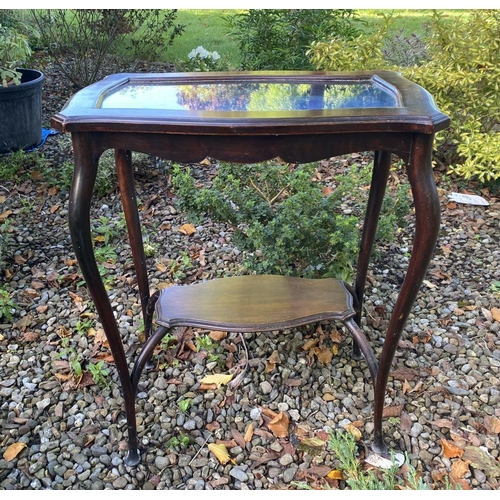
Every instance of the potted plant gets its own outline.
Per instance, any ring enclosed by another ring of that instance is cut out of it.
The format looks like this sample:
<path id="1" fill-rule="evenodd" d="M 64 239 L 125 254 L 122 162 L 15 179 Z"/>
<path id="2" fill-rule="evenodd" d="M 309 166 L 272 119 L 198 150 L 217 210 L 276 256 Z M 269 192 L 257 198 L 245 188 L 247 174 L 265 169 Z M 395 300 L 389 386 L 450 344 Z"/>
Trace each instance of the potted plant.
<path id="1" fill-rule="evenodd" d="M 0 155 L 23 149 L 28 150 L 39 145 L 42 139 L 42 125 L 41 92 L 44 76 L 42 72 L 34 69 L 20 68 L 31 56 L 31 49 L 29 41 L 29 35 L 37 35 L 36 31 L 13 16 L 4 12 L 0 17 Z"/>

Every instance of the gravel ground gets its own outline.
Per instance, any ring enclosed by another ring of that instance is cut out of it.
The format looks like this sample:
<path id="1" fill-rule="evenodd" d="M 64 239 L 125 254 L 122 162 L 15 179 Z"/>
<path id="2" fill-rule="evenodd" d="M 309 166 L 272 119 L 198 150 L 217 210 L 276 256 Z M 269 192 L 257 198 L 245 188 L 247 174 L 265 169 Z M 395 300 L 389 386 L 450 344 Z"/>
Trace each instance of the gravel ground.
<path id="1" fill-rule="evenodd" d="M 230 489 L 250 490 L 297 489 L 300 485 L 315 488 L 346 488 L 345 481 L 326 477 L 339 463 L 325 446 L 306 451 L 298 444 L 306 438 L 325 438 L 327 430 L 353 425 L 361 431 L 360 449 L 371 441 L 373 393 L 366 364 L 350 359 L 350 342 L 345 332 L 330 325 L 314 325 L 290 331 L 258 335 L 228 336 L 193 353 L 187 341 L 178 361 L 169 364 L 167 348 L 159 352 L 159 368 L 143 375 L 137 403 L 139 434 L 143 449 L 142 461 L 135 469 L 124 465 L 126 427 L 116 371 L 110 360 L 98 321 L 75 262 L 67 227 L 68 190 L 50 190 L 44 176 L 33 175 L 28 181 L 0 185 L 0 214 L 9 211 L 10 240 L 1 277 L 15 304 L 14 320 L 0 325 L 0 489 L 27 489 L 177 489 L 181 490 Z M 403 451 L 428 488 L 442 489 L 447 480 L 465 489 L 498 489 L 500 474 L 500 330 L 499 291 L 492 285 L 500 279 L 498 240 L 500 199 L 472 184 L 460 187 L 485 197 L 490 205 L 485 207 L 449 203 L 447 194 L 460 188 L 436 172 L 442 208 L 442 228 L 435 254 L 397 352 L 386 398 L 389 415 L 384 424 L 391 447 Z M 178 212 L 168 182 L 168 168 L 141 156 L 137 159 L 137 184 L 145 230 L 151 249 L 152 288 L 241 272 L 241 253 L 233 246 L 230 228 L 208 222 L 197 226 L 194 235 L 183 234 L 179 229 L 190 220 Z M 121 205 L 117 190 L 112 190 L 92 205 L 97 229 L 105 216 L 116 255 L 104 270 L 126 348 L 130 355 L 137 349 L 140 309 L 133 283 L 133 271 L 126 241 L 119 237 Z M 401 278 L 407 265 L 413 228 L 410 221 L 391 244 L 384 245 L 369 271 L 363 326 L 378 352 Z M 200 380 L 223 365 L 235 366 L 246 347 L 250 364 L 242 383 L 234 388 L 224 385 L 214 390 L 200 390 Z M 44 90 L 44 126 L 71 93 L 55 69 L 47 66 Z M 51 136 L 40 150 L 56 169 L 72 157 L 69 137 Z M 107 388 L 95 384 L 89 372 L 89 362 L 105 361 Z M 276 437 L 269 417 L 282 412 L 289 420 L 284 437 Z M 207 445 L 223 442 L 231 459 L 222 465 Z M 85 374 L 78 382 L 69 374 L 71 356 L 81 360 Z M 310 341 L 319 338 L 317 346 L 335 353 L 329 363 L 323 363 Z M 187 331 L 184 337 L 199 346 L 209 332 Z"/>

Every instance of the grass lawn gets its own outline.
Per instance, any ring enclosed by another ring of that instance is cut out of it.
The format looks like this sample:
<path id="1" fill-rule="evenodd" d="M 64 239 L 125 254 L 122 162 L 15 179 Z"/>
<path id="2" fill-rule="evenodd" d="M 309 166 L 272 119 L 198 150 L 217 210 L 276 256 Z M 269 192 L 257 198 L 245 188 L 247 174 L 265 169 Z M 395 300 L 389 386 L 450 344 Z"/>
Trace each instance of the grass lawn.
<path id="1" fill-rule="evenodd" d="M 223 57 L 227 58 L 232 68 L 237 68 L 239 61 L 238 45 L 228 35 L 228 29 L 222 17 L 241 11 L 228 9 L 178 9 L 177 22 L 186 26 L 184 33 L 174 40 L 174 44 L 168 49 L 166 58 L 173 62 L 186 59 L 190 51 L 200 45 L 210 51 L 217 51 Z M 431 18 L 432 10 L 420 9 L 392 10 L 395 21 L 393 31 L 397 32 L 402 28 L 407 35 L 414 33 L 422 33 L 424 24 Z M 391 9 L 363 9 L 358 11 L 361 19 L 368 21 L 367 29 L 376 27 L 382 23 L 382 14 L 391 12 Z M 447 10 L 446 15 L 452 20 L 456 20 L 462 15 L 466 15 L 466 10 Z"/>

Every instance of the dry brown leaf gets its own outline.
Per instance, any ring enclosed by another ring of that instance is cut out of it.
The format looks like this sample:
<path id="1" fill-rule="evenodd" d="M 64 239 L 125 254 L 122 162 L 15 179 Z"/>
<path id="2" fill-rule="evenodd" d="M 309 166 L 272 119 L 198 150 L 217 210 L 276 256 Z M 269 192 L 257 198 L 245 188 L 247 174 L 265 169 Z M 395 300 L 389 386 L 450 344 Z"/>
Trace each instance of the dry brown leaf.
<path id="1" fill-rule="evenodd" d="M 383 418 L 392 417 L 399 417 L 401 414 L 403 407 L 403 405 L 396 405 L 394 406 L 387 406 L 383 408 Z"/>
<path id="2" fill-rule="evenodd" d="M 316 346 L 319 340 L 317 339 L 311 339 L 307 341 L 306 342 L 303 347 L 303 350 L 309 350 Z"/>
<path id="3" fill-rule="evenodd" d="M 441 428 L 447 428 L 452 429 L 453 427 L 453 422 L 449 420 L 445 419 L 438 419 L 436 420 L 428 422 L 432 425 L 434 425 Z"/>
<path id="4" fill-rule="evenodd" d="M 0 214 L 0 223 L 3 223 L 13 212 L 11 210 L 7 210 Z"/>
<path id="5" fill-rule="evenodd" d="M 220 429 L 220 424 L 216 421 L 213 422 L 209 423 L 206 426 L 207 430 L 211 432 L 215 431 L 216 430 Z"/>
<path id="6" fill-rule="evenodd" d="M 222 465 L 224 465 L 228 462 L 232 460 L 229 455 L 228 451 L 225 445 L 223 444 L 218 444 L 210 443 L 209 445 L 208 443 L 208 448 L 215 456 Z"/>
<path id="7" fill-rule="evenodd" d="M 239 446 L 244 449 L 246 444 L 246 442 L 242 434 L 236 429 L 231 429 L 231 433 L 234 439 L 238 445 Z"/>
<path id="8" fill-rule="evenodd" d="M 482 471 L 488 476 L 496 478 L 496 477 L 500 477 L 500 463 L 487 451 L 479 447 L 467 446 L 463 455 L 463 459 L 469 461 L 472 466 L 473 467 Z"/>
<path id="9" fill-rule="evenodd" d="M 440 442 L 441 442 L 442 447 L 443 451 L 443 456 L 446 458 L 454 458 L 463 456 L 464 450 L 460 448 L 453 443 L 443 438 Z"/>
<path id="10" fill-rule="evenodd" d="M 215 384 L 218 389 L 221 385 L 225 385 L 230 381 L 231 381 L 233 377 L 233 374 L 214 374 L 212 375 L 208 375 L 201 380 L 202 385 L 203 384 Z"/>
<path id="11" fill-rule="evenodd" d="M 245 431 L 244 438 L 245 443 L 247 443 L 251 441 L 254 433 L 254 429 L 252 424 L 249 424 L 246 429 Z"/>
<path id="12" fill-rule="evenodd" d="M 221 331 L 217 331 L 213 330 L 215 331 L 210 331 L 209 335 L 212 340 L 216 341 L 220 341 L 226 338 L 227 336 L 227 332 Z"/>
<path id="13" fill-rule="evenodd" d="M 179 228 L 179 232 L 181 232 L 181 233 L 189 236 L 195 233 L 196 233 L 196 229 L 194 225 L 189 223 L 185 224 L 184 224 Z"/>
<path id="14" fill-rule="evenodd" d="M 406 394 L 407 392 L 411 392 L 412 388 L 411 386 L 405 378 L 402 388 L 403 394 Z"/>
<path id="15" fill-rule="evenodd" d="M 14 257 L 14 259 L 15 263 L 19 265 L 24 265 L 22 264 L 26 263 L 26 259 L 19 254 L 16 254 Z"/>
<path id="16" fill-rule="evenodd" d="M 30 326 L 33 319 L 31 315 L 28 314 L 22 318 L 12 326 L 16 327 L 14 328 L 18 328 L 22 331 L 25 331 L 28 326 Z"/>
<path id="17" fill-rule="evenodd" d="M 210 384 L 200 383 L 198 390 L 203 390 L 212 391 L 217 389 L 217 385 L 215 384 Z"/>
<path id="18" fill-rule="evenodd" d="M 460 458 L 453 462 L 451 468 L 450 475 L 457 479 L 463 479 L 465 475 L 466 474 L 470 472 L 469 467 L 470 463 L 471 463 L 469 459 L 465 461 Z"/>
<path id="19" fill-rule="evenodd" d="M 280 412 L 277 417 L 270 421 L 267 425 L 273 434 L 277 437 L 288 437 L 289 418 L 284 412 Z"/>
<path id="20" fill-rule="evenodd" d="M 323 364 L 329 364 L 333 358 L 333 354 L 332 350 L 326 347 L 318 347 L 315 349 L 315 353 L 319 362 Z"/>
<path id="21" fill-rule="evenodd" d="M 25 443 L 19 442 L 17 442 L 12 444 L 4 451 L 3 457 L 7 462 L 11 461 L 15 458 L 16 458 L 18 454 L 24 450 L 27 446 Z"/>
<path id="22" fill-rule="evenodd" d="M 56 212 L 56 211 L 60 209 L 60 205 L 54 205 L 50 207 L 50 213 L 52 214 Z"/>
<path id="23" fill-rule="evenodd" d="M 271 419 L 275 419 L 278 415 L 279 414 L 270 409 L 266 407 L 260 407 L 261 409 L 261 413 Z"/>
<path id="24" fill-rule="evenodd" d="M 39 333 L 30 331 L 31 332 L 25 332 L 23 335 L 23 340 L 27 342 L 31 342 L 36 341 L 40 338 L 40 334 Z"/>
<path id="25" fill-rule="evenodd" d="M 495 307 L 491 309 L 491 313 L 493 318 L 494 319 L 498 322 L 500 322 L 500 309 L 496 307 Z"/>
<path id="26" fill-rule="evenodd" d="M 306 453 L 311 456 L 317 456 L 323 453 L 325 449 L 326 445 L 325 441 L 317 437 L 307 437 L 302 439 L 298 445 L 297 449 Z"/>

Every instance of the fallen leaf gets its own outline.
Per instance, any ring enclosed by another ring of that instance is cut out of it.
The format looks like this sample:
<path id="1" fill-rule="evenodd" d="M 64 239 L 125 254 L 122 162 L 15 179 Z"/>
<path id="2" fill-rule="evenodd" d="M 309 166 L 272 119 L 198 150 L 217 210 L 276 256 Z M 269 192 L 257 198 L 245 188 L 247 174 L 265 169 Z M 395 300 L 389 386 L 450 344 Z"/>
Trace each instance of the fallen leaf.
<path id="1" fill-rule="evenodd" d="M 221 385 L 226 385 L 228 382 L 232 380 L 233 376 L 233 374 L 212 374 L 214 375 L 209 375 L 203 378 L 201 381 L 202 384 L 215 384 L 218 389 Z"/>
<path id="2" fill-rule="evenodd" d="M 297 445 L 297 449 L 306 453 L 311 456 L 317 456 L 323 453 L 325 449 L 326 445 L 325 441 L 317 437 L 308 437 L 301 440 L 299 444 Z"/>
<path id="3" fill-rule="evenodd" d="M 332 350 L 327 348 L 328 347 L 318 347 L 315 349 L 315 353 L 319 362 L 323 364 L 329 364 L 333 358 L 333 354 Z"/>
<path id="4" fill-rule="evenodd" d="M 215 456 L 222 465 L 224 465 L 228 462 L 230 461 L 234 463 L 234 462 L 229 455 L 228 451 L 225 445 L 224 444 L 220 444 L 210 443 L 209 445 L 208 443 L 208 448 Z"/>
<path id="5" fill-rule="evenodd" d="M 500 322 L 500 309 L 495 307 L 491 309 L 491 313 L 493 318 L 494 319 L 498 322 Z"/>
<path id="6" fill-rule="evenodd" d="M 330 467 L 323 465 L 324 466 L 319 465 L 321 466 L 316 466 L 310 467 L 305 470 L 306 473 L 318 476 L 319 477 L 324 477 L 328 475 L 331 471 Z"/>
<path id="7" fill-rule="evenodd" d="M 480 447 L 467 446 L 464 451 L 463 458 L 464 460 L 468 460 L 473 467 L 482 471 L 488 476 L 493 477 L 500 477 L 500 463 L 492 457 L 490 453 L 486 450 Z"/>
<path id="8" fill-rule="evenodd" d="M 464 450 L 460 448 L 453 443 L 443 438 L 440 442 L 441 442 L 442 447 L 443 451 L 443 456 L 446 458 L 454 458 L 463 456 Z"/>
<path id="9" fill-rule="evenodd" d="M 0 223 L 2 223 L 13 213 L 12 210 L 7 210 L 0 214 Z"/>
<path id="10" fill-rule="evenodd" d="M 283 412 L 280 412 L 277 417 L 270 421 L 267 425 L 268 427 L 275 436 L 280 438 L 288 436 L 288 432 L 289 420 L 288 416 Z"/>
<path id="11" fill-rule="evenodd" d="M 30 326 L 33 319 L 31 315 L 28 314 L 22 318 L 12 326 L 16 327 L 14 328 L 18 328 L 22 331 L 23 331 L 29 326 Z"/>
<path id="12" fill-rule="evenodd" d="M 465 460 L 465 461 L 459 458 L 455 461 L 452 464 L 451 468 L 450 475 L 457 479 L 463 479 L 465 475 L 466 474 L 470 472 L 469 468 L 470 462 L 471 464 L 470 460 Z"/>
<path id="13" fill-rule="evenodd" d="M 392 417 L 399 417 L 401 414 L 403 407 L 403 405 L 396 405 L 394 406 L 387 406 L 383 408 L 383 418 Z"/>
<path id="14" fill-rule="evenodd" d="M 184 224 L 179 228 L 179 232 L 181 232 L 181 233 L 189 236 L 195 233 L 196 231 L 196 229 L 194 225 L 192 224 L 186 223 L 188 224 Z"/>
<path id="15" fill-rule="evenodd" d="M 60 205 L 54 205 L 50 207 L 50 213 L 52 214 L 56 212 L 56 211 L 60 209 Z"/>
<path id="16" fill-rule="evenodd" d="M 212 391 L 217 389 L 217 385 L 215 384 L 210 384 L 200 383 L 198 390 L 203 390 Z"/>
<path id="17" fill-rule="evenodd" d="M 22 264 L 26 263 L 26 259 L 19 254 L 16 254 L 14 257 L 14 259 L 15 263 L 19 265 L 24 265 Z"/>
<path id="18" fill-rule="evenodd" d="M 212 432 L 221 428 L 220 424 L 216 421 L 213 422 L 207 424 L 206 427 L 210 432 Z"/>
<path id="19" fill-rule="evenodd" d="M 432 425 L 434 425 L 441 428 L 447 428 L 452 429 L 454 426 L 452 421 L 445 419 L 438 419 L 436 420 L 428 422 Z"/>
<path id="20" fill-rule="evenodd" d="M 252 424 L 249 424 L 246 429 L 244 436 L 244 440 L 246 444 L 247 443 L 251 441 L 254 433 L 254 429 Z"/>
<path id="21" fill-rule="evenodd" d="M 241 448 L 245 448 L 246 442 L 242 434 L 236 429 L 231 429 L 231 433 L 233 437 L 236 442 Z"/>
<path id="22" fill-rule="evenodd" d="M 18 454 L 24 450 L 27 446 L 25 443 L 19 442 L 17 442 L 12 444 L 4 451 L 3 457 L 7 462 L 11 461 L 15 458 L 16 458 Z"/>
<path id="23" fill-rule="evenodd" d="M 266 362 L 265 371 L 267 373 L 269 373 L 275 370 L 277 364 L 281 363 L 281 360 L 278 351 L 273 351 L 273 352 Z"/>
<path id="24" fill-rule="evenodd" d="M 403 394 L 406 394 L 407 392 L 411 392 L 412 388 L 411 386 L 405 378 L 402 388 Z"/>
<path id="25" fill-rule="evenodd" d="M 38 333 L 34 332 L 25 332 L 23 335 L 23 340 L 27 341 L 25 342 L 30 342 L 37 341 L 40 337 L 40 335 Z"/>

